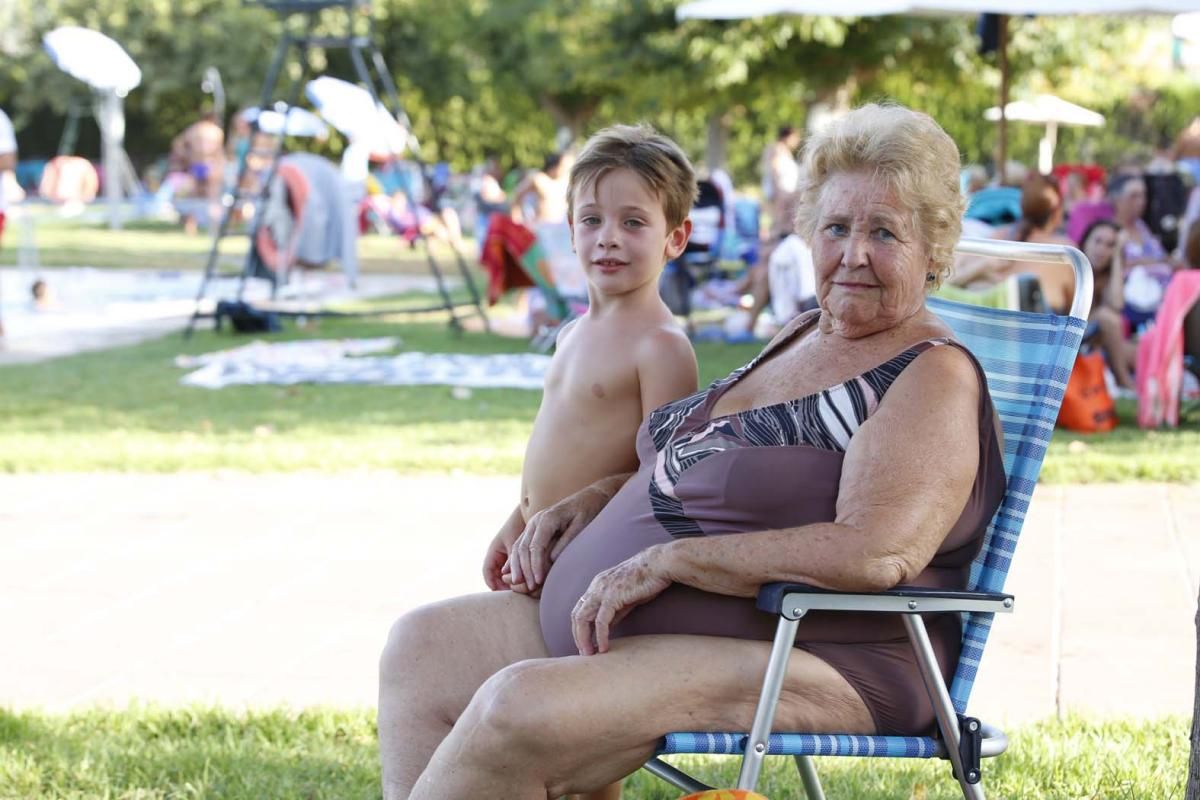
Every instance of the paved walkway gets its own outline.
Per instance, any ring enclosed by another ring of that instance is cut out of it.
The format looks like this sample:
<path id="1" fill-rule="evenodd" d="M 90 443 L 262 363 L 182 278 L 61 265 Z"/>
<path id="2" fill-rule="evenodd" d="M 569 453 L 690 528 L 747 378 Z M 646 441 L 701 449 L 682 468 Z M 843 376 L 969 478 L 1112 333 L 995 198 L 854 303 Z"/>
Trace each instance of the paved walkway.
<path id="1" fill-rule="evenodd" d="M 376 659 L 391 619 L 415 605 L 482 588 L 477 568 L 486 542 L 509 509 L 517 488 L 514 480 L 467 477 L 407 478 L 373 473 L 336 475 L 0 476 L 0 643 L 0 705 L 61 710 L 97 704 L 212 702 L 233 706 L 271 704 L 369 706 L 374 704 Z M 1200 565 L 1200 486 L 1123 485 L 1039 488 L 1008 584 L 1017 599 L 1015 614 L 998 618 L 971 710 L 998 723 L 1016 724 L 1067 710 L 1148 717 L 1192 711 L 1195 647 L 1194 622 Z"/>

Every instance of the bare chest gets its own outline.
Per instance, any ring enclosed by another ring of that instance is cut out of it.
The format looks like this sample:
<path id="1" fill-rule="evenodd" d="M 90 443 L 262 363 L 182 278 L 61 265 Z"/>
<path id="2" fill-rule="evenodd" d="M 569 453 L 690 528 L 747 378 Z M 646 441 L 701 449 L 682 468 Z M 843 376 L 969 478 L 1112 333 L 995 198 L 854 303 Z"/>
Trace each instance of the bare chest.
<path id="1" fill-rule="evenodd" d="M 585 337 L 576 335 L 559 348 L 547 373 L 545 384 L 545 397 L 557 401 L 568 401 L 582 411 L 591 411 L 640 402 L 640 396 L 635 363 L 627 342 L 623 345 L 612 337 L 602 335 Z"/>

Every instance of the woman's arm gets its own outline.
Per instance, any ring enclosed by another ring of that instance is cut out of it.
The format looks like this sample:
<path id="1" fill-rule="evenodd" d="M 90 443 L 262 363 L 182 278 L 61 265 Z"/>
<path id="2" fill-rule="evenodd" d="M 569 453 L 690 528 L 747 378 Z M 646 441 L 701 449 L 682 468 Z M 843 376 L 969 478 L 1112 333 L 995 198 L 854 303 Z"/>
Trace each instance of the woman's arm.
<path id="1" fill-rule="evenodd" d="M 909 366 L 888 392 L 881 406 L 852 439 L 844 460 L 834 522 L 747 535 L 682 539 L 664 546 L 664 567 L 672 580 L 708 591 L 754 597 L 762 584 L 774 581 L 799 581 L 838 591 L 881 591 L 915 578 L 929 563 L 966 504 L 978 466 L 978 436 L 979 380 L 972 364 L 962 352 L 947 346 L 927 351 Z"/>
<path id="2" fill-rule="evenodd" d="M 963 288 L 970 288 L 974 285 L 982 284 L 993 285 L 1003 279 L 1007 274 L 1010 262 L 992 257 L 956 254 L 953 267 L 948 281 L 951 285 Z"/>
<path id="3" fill-rule="evenodd" d="M 854 435 L 844 458 L 834 522 L 737 535 L 685 538 L 651 548 L 597 576 L 573 613 L 573 628 L 581 654 L 607 650 L 609 628 L 637 606 L 649 601 L 675 581 L 709 592 L 753 598 L 763 583 L 792 580 L 843 591 L 880 591 L 913 579 L 926 567 L 965 507 L 978 469 L 980 378 L 968 358 L 958 349 L 942 345 L 922 354 L 895 381 L 878 410 Z"/>
<path id="4" fill-rule="evenodd" d="M 1126 275 L 1124 253 L 1124 231 L 1118 235 L 1118 243 L 1114 250 L 1111 263 L 1108 283 L 1105 294 L 1104 302 L 1114 310 L 1120 312 L 1124 306 L 1123 286 Z"/>

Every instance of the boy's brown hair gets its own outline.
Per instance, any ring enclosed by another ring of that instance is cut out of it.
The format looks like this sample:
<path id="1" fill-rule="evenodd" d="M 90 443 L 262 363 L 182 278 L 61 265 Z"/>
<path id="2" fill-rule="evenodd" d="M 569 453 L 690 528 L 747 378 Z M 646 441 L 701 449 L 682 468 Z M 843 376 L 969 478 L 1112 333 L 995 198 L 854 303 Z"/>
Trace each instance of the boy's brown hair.
<path id="1" fill-rule="evenodd" d="M 614 125 L 597 132 L 586 143 L 569 176 L 568 189 L 568 216 L 574 220 L 574 201 L 577 191 L 592 185 L 611 170 L 623 168 L 631 170 L 645 181 L 661 202 L 669 231 L 678 227 L 688 215 L 698 195 L 695 171 L 686 155 L 674 141 L 643 123 L 636 125 Z"/>

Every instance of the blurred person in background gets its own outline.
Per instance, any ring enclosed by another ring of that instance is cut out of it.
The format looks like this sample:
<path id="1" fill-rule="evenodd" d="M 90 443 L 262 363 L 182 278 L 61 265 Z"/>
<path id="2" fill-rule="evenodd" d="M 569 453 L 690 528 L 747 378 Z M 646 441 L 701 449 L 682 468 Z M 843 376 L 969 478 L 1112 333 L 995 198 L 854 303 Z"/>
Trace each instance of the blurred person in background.
<path id="1" fill-rule="evenodd" d="M 17 146 L 14 129 L 10 119 L 4 111 L 0 108 L 0 245 L 2 242 L 7 212 L 5 185 L 15 169 L 17 157 Z M 3 319 L 0 315 L 0 339 L 4 334 Z"/>

